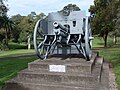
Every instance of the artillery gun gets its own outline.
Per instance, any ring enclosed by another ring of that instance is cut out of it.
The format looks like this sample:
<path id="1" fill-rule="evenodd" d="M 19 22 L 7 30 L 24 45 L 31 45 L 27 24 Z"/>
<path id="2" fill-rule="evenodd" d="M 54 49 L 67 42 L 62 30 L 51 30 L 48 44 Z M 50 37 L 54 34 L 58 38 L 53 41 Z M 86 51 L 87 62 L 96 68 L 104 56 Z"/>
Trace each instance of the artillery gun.
<path id="1" fill-rule="evenodd" d="M 34 33 L 34 45 L 35 51 L 37 56 L 42 59 L 46 59 L 50 54 L 63 54 L 65 55 L 74 53 L 78 54 L 82 54 L 87 61 L 89 61 L 91 57 L 92 51 L 91 49 L 92 45 L 92 40 L 93 38 L 91 33 L 90 22 L 90 17 L 87 17 L 83 11 L 76 11 L 64 10 L 62 11 L 49 13 L 48 15 L 48 19 L 45 18 L 47 17 L 44 17 L 37 22 L 35 26 Z"/>

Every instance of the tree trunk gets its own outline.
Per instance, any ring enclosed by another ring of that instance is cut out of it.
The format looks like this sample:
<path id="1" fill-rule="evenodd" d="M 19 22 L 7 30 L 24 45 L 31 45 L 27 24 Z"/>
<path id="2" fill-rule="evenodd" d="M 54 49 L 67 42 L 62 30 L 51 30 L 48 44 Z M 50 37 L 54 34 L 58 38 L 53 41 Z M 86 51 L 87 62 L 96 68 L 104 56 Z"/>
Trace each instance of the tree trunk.
<path id="1" fill-rule="evenodd" d="M 116 36 L 117 35 L 113 35 L 113 42 L 115 45 L 117 41 Z"/>
<path id="2" fill-rule="evenodd" d="M 8 33 L 6 28 L 6 33 L 5 37 L 6 41 L 6 45 L 8 48 Z"/>
<path id="3" fill-rule="evenodd" d="M 103 36 L 104 40 L 104 48 L 108 47 L 107 46 L 107 40 L 108 32 L 106 30 L 104 33 L 104 38 Z"/>
<path id="4" fill-rule="evenodd" d="M 28 50 L 32 49 L 31 48 L 30 38 L 30 34 L 28 37 Z"/>

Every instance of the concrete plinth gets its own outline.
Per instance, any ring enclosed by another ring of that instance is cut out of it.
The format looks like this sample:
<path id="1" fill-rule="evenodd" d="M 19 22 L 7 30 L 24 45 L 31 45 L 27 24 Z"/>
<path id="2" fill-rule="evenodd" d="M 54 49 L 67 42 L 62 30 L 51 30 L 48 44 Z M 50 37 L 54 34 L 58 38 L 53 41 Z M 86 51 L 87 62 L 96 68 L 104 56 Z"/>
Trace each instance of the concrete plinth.
<path id="1" fill-rule="evenodd" d="M 108 85 L 105 86 L 101 80 L 104 80 L 104 82 L 109 82 L 106 80 L 108 80 L 102 72 L 105 71 L 107 71 L 107 68 L 104 68 L 103 65 L 103 58 L 98 56 L 98 54 L 94 52 L 90 61 L 87 61 L 82 58 L 72 57 L 67 57 L 63 59 L 64 58 L 58 57 L 51 57 L 46 60 L 40 61 L 41 60 L 37 60 L 28 64 L 28 69 L 22 70 L 22 71 L 18 73 L 17 77 L 9 81 L 8 80 L 6 86 L 1 90 L 104 90 L 104 88 L 106 88 L 105 90 L 109 90 Z M 107 77 L 108 74 L 109 73 L 105 72 Z M 61 67 L 61 71 L 59 70 Z M 106 67 L 108 67 L 107 64 Z M 53 68 L 50 68 L 51 67 Z"/>

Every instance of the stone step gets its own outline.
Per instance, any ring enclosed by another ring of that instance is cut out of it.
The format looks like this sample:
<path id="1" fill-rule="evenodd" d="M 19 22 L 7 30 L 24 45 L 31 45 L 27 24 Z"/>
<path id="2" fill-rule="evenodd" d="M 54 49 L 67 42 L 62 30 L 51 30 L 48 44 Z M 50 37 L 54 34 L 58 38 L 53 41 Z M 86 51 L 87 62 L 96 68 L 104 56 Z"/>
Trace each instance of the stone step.
<path id="1" fill-rule="evenodd" d="M 74 83 L 76 85 L 83 85 L 87 83 L 88 84 L 95 85 L 92 83 L 98 83 L 100 81 L 101 73 L 102 68 L 100 67 L 102 67 L 103 59 L 102 57 L 98 57 L 97 59 L 96 57 L 96 62 L 94 63 L 95 65 L 91 74 L 89 73 L 82 73 L 78 71 L 79 72 L 73 72 L 75 73 L 71 72 L 51 72 L 47 70 L 38 70 L 40 71 L 36 70 L 36 71 L 34 70 L 32 71 L 28 69 L 29 70 L 24 70 L 19 73 L 18 75 L 18 79 L 23 80 L 29 81 L 33 81 L 34 83 L 34 81 L 43 82 L 50 82 L 61 83 L 65 83 L 63 84 L 68 83 L 72 84 Z M 76 64 L 77 66 L 77 63 Z"/>
<path id="2" fill-rule="evenodd" d="M 91 73 L 92 69 L 91 66 L 92 68 L 91 64 L 86 64 L 82 63 L 84 64 L 78 63 L 48 63 L 50 64 L 42 62 L 38 61 L 37 61 L 33 63 L 30 63 L 28 66 L 28 70 L 33 71 L 38 71 L 38 72 L 42 70 L 50 71 L 50 66 L 53 65 L 57 65 L 55 66 L 60 65 L 65 66 L 65 71 L 68 72 L 74 72 L 72 73 L 76 72 L 87 73 Z"/>
<path id="3" fill-rule="evenodd" d="M 58 73 L 54 72 L 50 72 L 42 71 L 36 72 L 34 71 L 24 70 L 22 71 L 18 74 L 18 78 L 19 80 L 23 80 L 35 82 L 35 81 L 40 82 L 51 82 L 58 83 L 62 83 L 66 84 L 67 83 L 77 85 L 86 85 L 84 84 L 95 85 L 93 84 L 98 82 L 99 81 L 95 79 L 99 79 L 93 76 L 95 75 L 88 74 L 84 75 L 86 74 L 74 73 L 66 73 L 56 72 Z"/>
<path id="4" fill-rule="evenodd" d="M 104 61 L 103 66 L 101 77 L 101 82 L 99 84 L 100 88 L 99 86 L 100 89 L 98 90 L 112 90 L 114 89 L 110 89 L 110 87 L 109 83 L 110 85 L 109 80 L 109 63 L 105 62 Z"/>
<path id="5" fill-rule="evenodd" d="M 85 61 L 84 59 L 80 58 L 69 58 L 62 60 L 60 59 L 62 58 L 50 58 L 46 60 L 41 61 L 39 60 L 33 62 L 28 64 L 28 70 L 34 71 L 38 71 L 39 72 L 41 70 L 45 70 L 49 71 L 50 70 L 49 66 L 50 68 L 50 65 L 64 65 L 66 68 L 66 72 L 74 72 L 72 73 L 76 72 L 87 73 L 91 73 L 93 67 L 95 63 L 95 60 L 97 56 L 97 53 L 93 53 L 92 57 L 90 61 Z"/>
<path id="6" fill-rule="evenodd" d="M 34 83 L 31 81 L 32 82 L 28 81 L 30 82 L 24 81 L 20 81 L 16 79 L 15 79 L 8 81 L 7 84 L 2 90 L 98 90 L 98 86 L 92 87 L 89 86 L 91 85 L 85 85 L 82 87 L 77 85 L 67 84 L 59 84 L 51 82 L 52 83 L 44 82 L 34 82 Z"/>
<path id="7" fill-rule="evenodd" d="M 98 78 L 98 82 L 102 81 L 101 80 L 101 76 L 103 68 L 103 64 L 104 60 L 103 57 L 97 57 L 96 60 L 95 65 L 92 72 L 92 73 L 95 75 L 93 76 Z"/>

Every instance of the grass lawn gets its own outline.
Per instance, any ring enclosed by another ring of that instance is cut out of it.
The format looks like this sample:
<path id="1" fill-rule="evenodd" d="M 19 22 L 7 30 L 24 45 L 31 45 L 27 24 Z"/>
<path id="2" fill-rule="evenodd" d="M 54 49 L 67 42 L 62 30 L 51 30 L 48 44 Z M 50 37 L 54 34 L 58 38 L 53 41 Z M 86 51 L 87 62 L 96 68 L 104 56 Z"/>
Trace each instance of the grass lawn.
<path id="1" fill-rule="evenodd" d="M 17 75 L 17 71 L 18 73 L 19 71 L 24 69 L 27 68 L 29 62 L 31 62 L 37 59 L 37 57 L 34 57 L 30 58 L 19 59 L 5 60 L 0 60 L 0 86 L 4 85 L 6 83 L 4 82 L 16 76 Z"/>
<path id="2" fill-rule="evenodd" d="M 19 43 L 9 42 L 8 44 L 8 48 L 11 49 L 27 49 L 28 47 L 27 43 Z M 33 43 L 32 41 L 31 43 L 31 48 L 33 49 L 34 48 Z"/>
<path id="3" fill-rule="evenodd" d="M 8 48 L 11 49 L 27 49 L 28 47 L 27 48 L 27 44 L 23 43 L 19 44 L 20 43 L 9 42 L 8 44 Z"/>
<path id="4" fill-rule="evenodd" d="M 112 65 L 113 66 L 113 70 L 116 76 L 116 81 L 118 85 L 119 90 L 120 88 L 120 48 L 106 48 L 108 49 L 103 49 L 98 52 L 100 52 L 100 56 L 102 56 L 106 59 L 105 60 L 109 61 Z"/>
<path id="5" fill-rule="evenodd" d="M 3 57 L 15 56 L 22 55 L 35 54 L 35 50 L 33 49 L 29 50 L 25 49 L 16 49 L 18 50 L 14 50 L 4 51 L 0 51 L 0 58 Z"/>
<path id="6" fill-rule="evenodd" d="M 102 37 L 94 37 L 93 44 L 93 48 L 99 48 L 104 47 L 104 42 Z M 108 36 L 107 43 L 108 48 L 109 47 L 113 46 L 113 40 L 113 38 L 109 37 Z M 120 46 L 120 37 L 118 37 L 117 40 L 117 44 L 115 45 L 114 46 Z"/>

